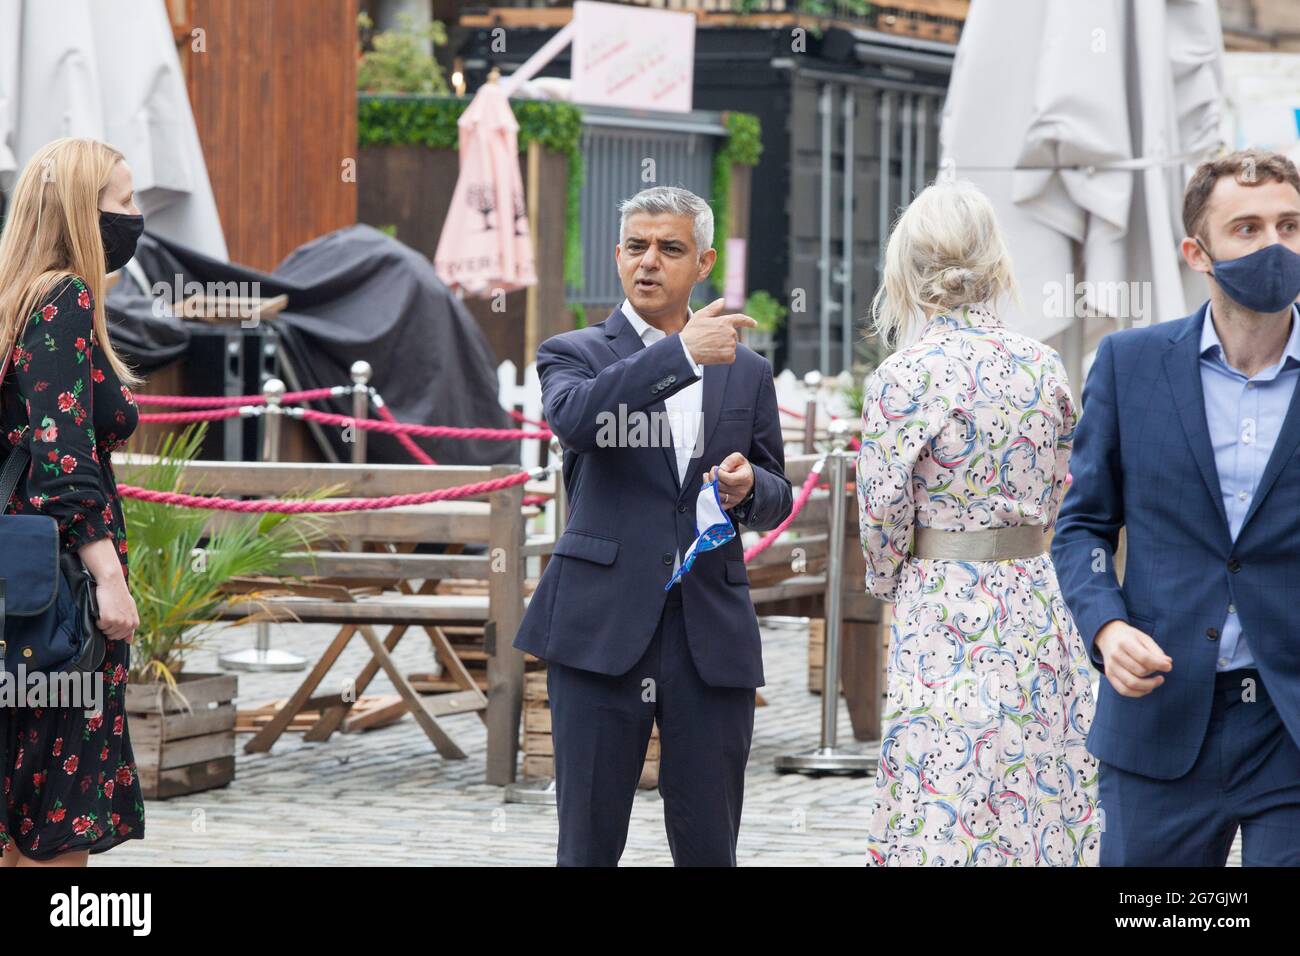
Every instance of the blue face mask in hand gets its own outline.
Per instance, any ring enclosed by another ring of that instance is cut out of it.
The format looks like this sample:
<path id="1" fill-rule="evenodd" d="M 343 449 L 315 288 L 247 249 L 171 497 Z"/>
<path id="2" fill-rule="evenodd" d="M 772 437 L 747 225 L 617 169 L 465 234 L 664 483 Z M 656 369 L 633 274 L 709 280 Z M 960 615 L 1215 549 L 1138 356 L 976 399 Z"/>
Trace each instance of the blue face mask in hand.
<path id="1" fill-rule="evenodd" d="M 1198 237 L 1196 241 L 1211 259 L 1213 268 L 1212 274 L 1226 295 L 1245 308 L 1257 313 L 1278 313 L 1289 307 L 1300 297 L 1300 255 L 1278 242 L 1246 255 L 1232 260 L 1215 260 L 1204 243 Z"/>
<path id="2" fill-rule="evenodd" d="M 665 591 L 669 590 L 691 567 L 699 554 L 722 546 L 736 536 L 736 530 L 729 516 L 721 506 L 716 479 L 703 485 L 697 496 L 696 509 L 696 540 L 691 544 L 683 558 L 680 568 L 675 572 L 664 587 Z"/>

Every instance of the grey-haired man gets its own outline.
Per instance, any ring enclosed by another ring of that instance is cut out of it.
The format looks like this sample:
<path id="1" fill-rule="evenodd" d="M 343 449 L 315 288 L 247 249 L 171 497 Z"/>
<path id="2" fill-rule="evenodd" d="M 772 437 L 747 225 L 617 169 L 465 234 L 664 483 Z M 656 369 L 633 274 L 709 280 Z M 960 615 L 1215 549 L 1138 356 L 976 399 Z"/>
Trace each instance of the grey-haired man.
<path id="1" fill-rule="evenodd" d="M 547 661 L 559 816 L 559 865 L 615 865 L 625 845 L 632 805 L 653 725 L 660 726 L 660 788 L 670 849 L 676 865 L 734 865 L 757 688 L 764 683 L 759 632 L 739 537 L 697 556 L 689 571 L 665 590 L 696 535 L 696 501 L 703 479 L 718 479 L 718 500 L 732 521 L 761 531 L 776 527 L 792 506 L 771 365 L 737 340 L 737 329 L 755 324 L 744 315 L 724 314 L 721 299 L 693 314 L 687 306 L 693 285 L 707 277 L 715 261 L 712 214 L 706 202 L 684 189 L 656 186 L 624 202 L 616 260 L 627 299 L 600 324 L 554 336 L 540 346 L 537 357 L 547 421 L 564 446 L 563 474 L 570 507 L 568 522 L 526 612 L 514 645 Z M 663 433 L 655 423 L 667 420 L 671 442 L 634 440 Z M 642 415 L 649 427 L 609 430 L 611 422 L 635 422 Z"/>

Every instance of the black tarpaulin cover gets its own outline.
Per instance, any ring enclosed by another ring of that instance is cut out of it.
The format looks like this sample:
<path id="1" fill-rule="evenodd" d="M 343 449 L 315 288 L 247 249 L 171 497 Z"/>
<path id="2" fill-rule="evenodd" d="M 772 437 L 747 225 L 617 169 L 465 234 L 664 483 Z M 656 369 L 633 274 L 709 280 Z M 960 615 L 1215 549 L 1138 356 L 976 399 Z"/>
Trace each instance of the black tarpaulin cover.
<path id="1" fill-rule="evenodd" d="M 151 286 L 165 284 L 165 301 L 182 299 L 185 283 L 247 283 L 237 295 L 289 296 L 288 307 L 273 318 L 289 361 L 306 389 L 351 383 L 349 368 L 355 360 L 365 360 L 372 366 L 372 382 L 398 421 L 420 424 L 502 428 L 516 427 L 497 401 L 496 360 L 477 322 L 437 276 L 426 257 L 368 225 L 356 225 L 330 233 L 296 249 L 270 275 L 216 260 L 148 233 L 140 240 L 135 257 Z M 166 364 L 186 352 L 194 322 L 157 314 L 154 298 L 125 276 L 107 295 L 107 303 L 114 342 L 142 375 Z M 485 464 L 518 462 L 519 442 L 415 438 L 416 442 L 440 464 Z M 381 463 L 412 463 L 411 455 L 391 436 L 370 431 L 366 459 Z M 310 403 L 308 407 L 343 415 L 352 414 L 349 395 Z M 341 460 L 348 460 L 351 450 L 341 439 L 338 427 L 323 427 Z"/>

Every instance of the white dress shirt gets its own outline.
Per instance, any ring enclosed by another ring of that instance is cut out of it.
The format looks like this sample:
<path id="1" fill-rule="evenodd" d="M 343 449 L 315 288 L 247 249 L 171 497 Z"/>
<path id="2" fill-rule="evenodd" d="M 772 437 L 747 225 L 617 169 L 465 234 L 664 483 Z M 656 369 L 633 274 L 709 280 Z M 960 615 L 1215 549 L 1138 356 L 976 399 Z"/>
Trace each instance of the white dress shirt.
<path id="1" fill-rule="evenodd" d="M 686 471 L 693 456 L 694 447 L 702 427 L 702 400 L 703 366 L 695 362 L 683 339 L 682 347 L 688 361 L 693 367 L 698 379 L 663 400 L 667 414 L 676 457 L 679 480 L 684 488 L 689 483 Z M 646 347 L 666 337 L 665 332 L 645 322 L 625 298 L 620 308 Z M 679 547 L 675 557 L 674 572 L 680 567 L 681 553 Z M 651 434 L 657 434 L 658 429 L 650 427 Z M 688 321 L 692 314 L 688 307 Z"/>
<path id="2" fill-rule="evenodd" d="M 703 366 L 695 362 L 685 343 L 682 339 L 683 351 L 699 378 L 663 400 L 668 417 L 677 463 L 679 480 L 684 488 L 687 483 L 686 473 L 702 423 L 702 386 Z M 646 347 L 666 337 L 665 332 L 645 322 L 625 299 L 620 308 Z M 688 308 L 688 320 L 692 313 Z"/>

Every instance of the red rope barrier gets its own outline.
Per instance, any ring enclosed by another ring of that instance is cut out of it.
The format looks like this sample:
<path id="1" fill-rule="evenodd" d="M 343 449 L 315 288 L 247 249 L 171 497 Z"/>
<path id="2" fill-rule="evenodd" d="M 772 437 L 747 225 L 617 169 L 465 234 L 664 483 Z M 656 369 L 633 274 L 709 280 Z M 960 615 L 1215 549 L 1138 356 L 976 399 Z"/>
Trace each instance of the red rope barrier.
<path id="1" fill-rule="evenodd" d="M 799 419 L 806 418 L 805 414 L 787 408 L 783 406 L 777 405 L 780 412 Z M 861 446 L 860 440 L 855 436 L 849 437 L 849 445 L 855 450 L 860 450 Z M 830 421 L 842 420 L 837 416 L 831 416 Z"/>
<path id="2" fill-rule="evenodd" d="M 320 412 L 309 409 L 301 409 L 296 417 L 339 426 L 353 425 L 387 434 L 405 433 L 425 437 L 445 437 L 469 439 L 498 440 L 532 439 L 539 440 L 548 440 L 553 436 L 549 430 L 530 431 L 510 429 L 466 428 L 447 426 L 430 426 L 365 419 L 356 419 L 346 416 Z"/>
<path id="3" fill-rule="evenodd" d="M 202 408 L 218 406 L 232 406 L 266 404 L 265 395 L 223 396 L 198 396 L 133 394 L 136 405 L 158 405 L 185 408 Z M 329 387 L 294 392 L 287 392 L 280 398 L 281 404 L 290 404 L 330 397 L 335 391 Z"/>
<path id="4" fill-rule="evenodd" d="M 238 408 L 217 408 L 213 409 L 185 412 L 155 413 L 140 413 L 139 422 L 177 423 L 182 422 L 208 421 L 239 417 L 242 411 Z"/>
<path id="5" fill-rule="evenodd" d="M 516 410 L 507 408 L 507 412 L 512 419 L 521 423 L 544 429 L 550 428 L 545 421 L 540 421 L 528 418 Z"/>
<path id="6" fill-rule="evenodd" d="M 304 513 L 331 513 L 376 510 L 472 497 L 523 484 L 534 478 L 533 471 L 522 471 L 508 476 L 434 491 L 372 498 L 339 499 L 330 501 L 289 501 L 281 499 L 263 499 L 247 501 L 152 490 L 124 484 L 117 487 L 123 496 L 156 503 L 234 512 L 291 514 Z"/>
<path id="7" fill-rule="evenodd" d="M 386 405 L 372 389 L 373 404 L 380 420 L 396 428 L 384 428 L 374 424 L 361 424 L 361 427 L 392 434 L 417 463 L 433 466 L 438 463 L 415 443 L 408 432 L 436 436 L 497 439 L 526 438 L 550 438 L 550 433 L 545 424 L 526 417 L 514 410 L 507 410 L 516 421 L 542 428 L 544 433 L 531 433 L 520 430 L 486 429 L 454 429 L 443 426 L 408 426 L 397 421 Z M 136 395 L 138 405 L 170 406 L 199 409 L 191 412 L 143 413 L 138 417 L 141 422 L 175 423 L 218 420 L 240 416 L 241 409 L 235 406 L 266 405 L 265 395 L 223 396 Z M 121 486 L 127 496 L 163 503 L 215 508 L 219 510 L 258 510 L 279 512 L 279 507 L 239 508 L 208 503 L 224 499 L 215 499 L 155 492 L 127 485 Z M 334 388 L 324 387 L 315 389 L 285 393 L 280 400 L 282 405 L 331 397 L 338 391 Z M 549 502 L 549 495 L 534 494 L 523 497 L 523 506 L 543 506 Z M 357 423 L 356 419 L 343 416 L 331 416 L 336 424 Z M 328 413 L 316 412 L 312 417 L 321 422 Z M 314 509 L 286 508 L 283 513 Z M 336 507 L 329 510 L 368 510 Z M 245 506 L 249 502 L 234 502 Z"/>
<path id="8" fill-rule="evenodd" d="M 744 553 L 744 560 L 747 564 L 757 555 L 772 545 L 776 540 L 797 517 L 811 496 L 817 485 L 825 459 L 823 458 L 815 462 L 795 498 L 789 516 L 773 530 L 766 533 L 763 537 Z"/>
<path id="9" fill-rule="evenodd" d="M 549 430 L 530 431 L 514 429 L 470 428 L 447 426 L 428 426 L 396 422 L 388 412 L 387 420 L 359 418 L 304 409 L 298 409 L 294 417 L 342 427 L 350 425 L 391 435 L 418 435 L 422 437 L 431 437 L 492 440 L 514 440 L 519 439 L 548 440 L 553 436 Z M 143 422 L 161 422 L 174 423 L 221 419 L 240 416 L 240 408 L 219 408 L 184 412 L 158 413 L 142 413 L 139 418 Z"/>
<path id="10" fill-rule="evenodd" d="M 421 464 L 432 465 L 437 464 L 433 459 L 417 445 L 409 435 L 398 432 L 395 437 L 415 460 Z M 396 423 L 396 419 L 386 405 L 381 403 L 376 403 L 376 410 L 382 420 L 391 423 Z"/>

